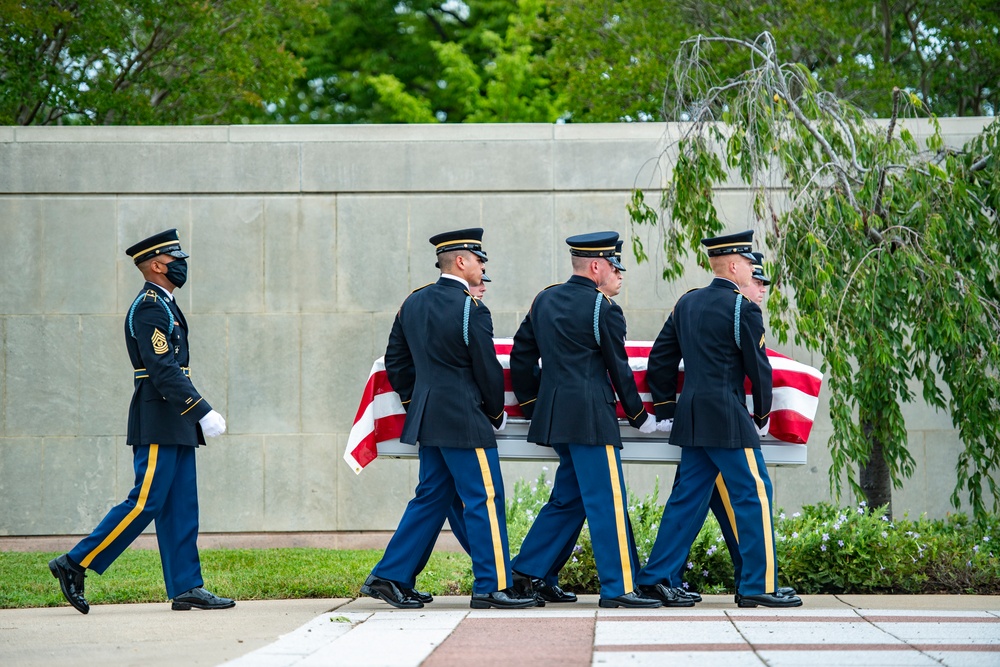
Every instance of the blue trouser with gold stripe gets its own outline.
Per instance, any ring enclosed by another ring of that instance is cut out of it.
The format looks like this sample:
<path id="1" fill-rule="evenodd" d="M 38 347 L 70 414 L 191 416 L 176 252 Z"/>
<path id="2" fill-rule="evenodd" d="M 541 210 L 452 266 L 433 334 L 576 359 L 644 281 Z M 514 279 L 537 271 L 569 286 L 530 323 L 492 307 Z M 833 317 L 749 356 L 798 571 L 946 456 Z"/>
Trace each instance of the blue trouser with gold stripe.
<path id="1" fill-rule="evenodd" d="M 167 595 L 171 598 L 203 584 L 197 545 L 198 529 L 198 503 L 195 446 L 155 445 L 133 447 L 134 456 L 135 484 L 125 501 L 111 509 L 92 534 L 82 540 L 68 553 L 72 561 L 101 575 L 150 523 L 154 521 Z"/>
<path id="2" fill-rule="evenodd" d="M 709 508 L 716 518 L 722 535 L 730 555 L 734 568 L 734 590 L 739 590 L 739 586 L 742 575 L 742 568 L 743 562 L 739 552 L 737 527 L 731 501 L 728 490 L 720 473 L 716 479 L 715 486 L 709 504 Z M 766 489 L 768 501 L 773 511 L 773 489 L 769 474 L 763 477 Z"/>
<path id="3" fill-rule="evenodd" d="M 719 477 L 728 497 L 728 507 L 732 512 L 731 519 L 735 524 L 734 538 L 742 567 L 737 583 L 737 590 L 742 596 L 776 592 L 777 584 L 777 562 L 772 519 L 770 480 L 760 450 L 684 447 L 676 474 L 674 487 L 663 513 L 658 534 L 648 561 L 637 577 L 638 584 L 646 585 L 661 583 L 675 587 L 682 585 L 680 576 L 691 547 L 707 515 L 709 503 Z M 723 503 L 723 513 L 730 518 Z"/>
<path id="4" fill-rule="evenodd" d="M 466 553 L 470 552 L 469 543 L 464 518 L 464 506 L 457 494 L 447 513 L 447 520 L 455 538 Z M 578 529 L 566 543 L 563 549 L 550 570 L 542 579 L 548 584 L 554 586 L 559 584 L 559 573 L 571 556 L 583 524 L 581 522 Z M 416 576 L 424 569 L 433 551 L 434 545 L 432 542 L 428 547 L 416 566 Z M 637 554 L 634 561 L 638 562 Z"/>
<path id="5" fill-rule="evenodd" d="M 572 549 L 584 520 L 588 522 L 595 559 L 601 586 L 601 596 L 605 598 L 618 597 L 634 590 L 633 578 L 636 566 L 633 539 L 627 513 L 627 499 L 618 448 L 612 445 L 553 444 L 560 461 L 550 498 L 533 523 L 512 566 L 514 570 L 533 577 L 548 578 L 565 562 L 567 545 Z"/>
<path id="6" fill-rule="evenodd" d="M 397 528 L 373 574 L 412 588 L 418 571 L 417 567 L 438 536 L 445 517 L 457 494 L 465 506 L 463 514 L 473 566 L 473 593 L 490 593 L 507 588 L 511 584 L 503 484 L 497 449 L 467 449 L 419 446 L 420 473 L 415 496 L 408 504 Z"/>
<path id="7" fill-rule="evenodd" d="M 470 553 L 469 543 L 465 525 L 464 514 L 464 504 L 456 493 L 452 502 L 449 506 L 446 516 L 454 536 L 467 554 Z M 425 567 L 433 551 L 435 543 L 431 542 L 427 547 L 415 567 L 414 579 Z"/>

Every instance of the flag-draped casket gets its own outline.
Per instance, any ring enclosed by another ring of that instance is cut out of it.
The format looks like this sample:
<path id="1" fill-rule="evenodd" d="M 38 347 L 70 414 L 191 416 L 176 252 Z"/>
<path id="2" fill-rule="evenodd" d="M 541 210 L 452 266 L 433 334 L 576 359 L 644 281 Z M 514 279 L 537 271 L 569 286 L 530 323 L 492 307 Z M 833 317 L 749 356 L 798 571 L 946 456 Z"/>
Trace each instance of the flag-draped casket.
<path id="1" fill-rule="evenodd" d="M 766 462 L 778 465 L 800 465 L 805 463 L 805 449 L 817 408 L 822 376 L 818 370 L 769 349 L 767 353 L 773 369 L 773 395 L 769 434 L 761 443 Z M 378 456 L 416 456 L 417 447 L 399 443 L 405 413 L 398 395 L 394 392 L 387 379 L 383 359 L 379 357 L 372 366 L 349 437 L 344 459 L 358 473 Z M 551 449 L 525 442 L 527 427 L 511 387 L 509 372 L 509 356 L 512 338 L 494 339 L 498 358 L 504 368 L 505 386 L 505 409 L 508 415 L 508 427 L 497 435 L 501 458 L 556 458 Z M 621 421 L 624 448 L 622 454 L 622 461 L 677 462 L 680 449 L 667 444 L 668 433 L 643 434 Z M 652 401 L 646 381 L 646 364 L 652 341 L 626 341 L 626 349 L 639 391 L 648 411 L 652 411 Z M 683 392 L 683 374 L 678 389 Z M 619 404 L 619 419 L 625 420 Z"/>

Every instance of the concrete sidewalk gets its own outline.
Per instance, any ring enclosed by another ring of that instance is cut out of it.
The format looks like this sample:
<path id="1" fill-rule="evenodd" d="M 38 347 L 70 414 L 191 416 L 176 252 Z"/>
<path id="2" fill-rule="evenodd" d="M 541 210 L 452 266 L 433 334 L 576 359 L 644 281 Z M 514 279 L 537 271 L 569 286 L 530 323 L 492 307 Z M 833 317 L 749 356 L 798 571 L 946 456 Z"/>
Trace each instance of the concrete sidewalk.
<path id="1" fill-rule="evenodd" d="M 11 666 L 228 664 L 237 667 L 273 667 L 323 665 L 425 667 L 471 665 L 673 665 L 847 665 L 946 665 L 950 667 L 1000 666 L 1000 596 L 843 596 L 805 596 L 802 609 L 738 609 L 730 596 L 706 596 L 704 603 L 689 609 L 631 610 L 598 609 L 596 596 L 581 596 L 579 603 L 516 611 L 470 610 L 467 597 L 442 597 L 420 610 L 404 611 L 367 598 L 239 602 L 235 610 L 171 612 L 169 603 L 95 606 L 86 617 L 67 607 L 0 611 L 0 665 Z"/>

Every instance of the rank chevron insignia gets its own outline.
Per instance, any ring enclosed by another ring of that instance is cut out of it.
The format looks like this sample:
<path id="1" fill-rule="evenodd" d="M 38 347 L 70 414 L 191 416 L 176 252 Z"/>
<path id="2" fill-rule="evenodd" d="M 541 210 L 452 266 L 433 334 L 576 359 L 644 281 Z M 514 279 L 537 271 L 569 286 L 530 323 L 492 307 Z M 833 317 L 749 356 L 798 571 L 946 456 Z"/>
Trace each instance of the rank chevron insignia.
<path id="1" fill-rule="evenodd" d="M 151 338 L 154 352 L 159 355 L 165 353 L 170 349 L 164 333 L 157 328 L 155 328 Z"/>

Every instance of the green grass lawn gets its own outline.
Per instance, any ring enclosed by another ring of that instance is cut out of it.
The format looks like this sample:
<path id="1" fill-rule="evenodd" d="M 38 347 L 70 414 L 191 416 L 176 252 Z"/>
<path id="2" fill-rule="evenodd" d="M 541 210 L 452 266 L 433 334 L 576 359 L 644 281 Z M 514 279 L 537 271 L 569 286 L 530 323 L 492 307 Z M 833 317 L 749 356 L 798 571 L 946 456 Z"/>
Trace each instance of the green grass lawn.
<path id="1" fill-rule="evenodd" d="M 296 548 L 282 549 L 217 549 L 200 551 L 205 587 L 218 594 L 238 600 L 349 597 L 358 597 L 360 587 L 383 553 L 378 550 L 357 551 Z M 158 551 L 129 549 L 101 576 L 89 571 L 86 581 L 86 597 L 91 604 L 163 602 L 166 598 Z M 20 552 L 0 552 L 0 608 L 46 607 L 67 604 L 46 564 L 60 553 Z M 417 580 L 417 588 L 438 595 L 471 594 L 471 562 L 467 555 L 458 553 L 435 553 Z"/>

